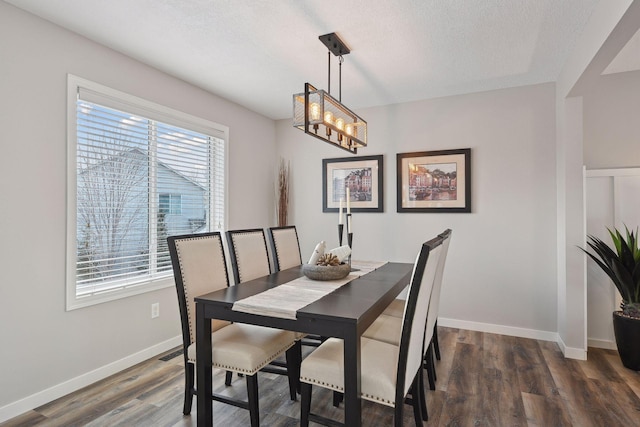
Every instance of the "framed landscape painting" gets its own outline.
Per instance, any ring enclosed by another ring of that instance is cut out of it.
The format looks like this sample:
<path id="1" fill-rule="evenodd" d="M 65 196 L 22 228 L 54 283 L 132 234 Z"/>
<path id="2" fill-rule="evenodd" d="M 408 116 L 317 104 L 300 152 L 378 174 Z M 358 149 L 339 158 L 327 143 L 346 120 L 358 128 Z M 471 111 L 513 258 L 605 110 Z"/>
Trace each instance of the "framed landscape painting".
<path id="1" fill-rule="evenodd" d="M 349 189 L 351 212 L 383 212 L 383 155 L 367 156 L 341 158 L 323 159 L 323 212 L 338 212 L 341 198 L 346 212 L 347 189 Z"/>
<path id="2" fill-rule="evenodd" d="M 414 212 L 467 213 L 471 212 L 471 183 L 470 160 L 471 149 L 464 149 L 402 153 L 397 154 L 397 212 Z"/>

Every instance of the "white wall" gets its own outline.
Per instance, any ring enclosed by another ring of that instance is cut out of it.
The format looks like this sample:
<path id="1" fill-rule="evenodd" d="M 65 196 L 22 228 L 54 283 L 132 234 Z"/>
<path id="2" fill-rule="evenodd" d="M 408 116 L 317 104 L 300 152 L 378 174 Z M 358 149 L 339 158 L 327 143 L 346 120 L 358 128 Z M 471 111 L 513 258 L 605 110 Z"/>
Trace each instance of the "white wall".
<path id="1" fill-rule="evenodd" d="M 369 146 L 361 150 L 360 155 L 384 154 L 384 213 L 358 213 L 353 215 L 354 239 L 354 257 L 365 259 L 387 259 L 413 263 L 419 244 L 448 227 L 454 230 L 442 289 L 441 324 L 549 339 L 554 339 L 556 330 L 555 147 L 554 84 L 532 86 L 459 96 L 361 110 L 357 111 L 369 122 Z M 472 148 L 472 214 L 396 213 L 396 153 L 462 148 Z M 292 161 L 292 222 L 298 225 L 303 257 L 307 258 L 318 240 L 326 240 L 329 247 L 337 245 L 337 214 L 322 213 L 321 158 L 348 157 L 348 153 L 332 147 L 293 128 L 290 119 L 277 122 L 278 152 Z"/>
<path id="2" fill-rule="evenodd" d="M 612 168 L 611 175 L 615 172 L 622 174 L 632 173 L 629 169 L 620 169 L 640 166 L 640 123 L 637 119 L 640 113 L 640 71 L 635 71 L 601 76 L 584 92 L 584 162 L 589 173 L 598 175 L 587 179 L 587 233 L 596 235 L 606 241 L 610 241 L 605 227 L 622 226 L 623 222 L 633 229 L 640 224 L 636 209 L 631 217 L 620 219 L 624 212 L 621 208 L 621 203 L 635 204 L 634 198 L 625 197 L 621 200 L 614 200 L 614 179 L 608 175 L 600 176 L 605 168 Z M 593 262 L 589 260 L 587 277 L 588 315 L 588 338 L 590 346 L 616 348 L 611 318 L 611 311 L 618 309 L 616 302 L 617 293 L 610 281 Z"/>
<path id="3" fill-rule="evenodd" d="M 179 342 L 180 330 L 175 292 L 172 288 L 69 312 L 65 308 L 66 142 L 66 77 L 70 73 L 163 105 L 220 123 L 230 127 L 229 196 L 229 227 L 269 226 L 273 220 L 273 180 L 254 177 L 273 177 L 275 169 L 275 126 L 273 121 L 194 87 L 0 1 L 0 146 L 0 234 L 3 240 L 0 246 L 0 407 L 0 420 L 36 406 L 136 359 L 143 359 Z M 151 320 L 149 307 L 155 302 L 160 302 L 160 318 Z"/>
<path id="4" fill-rule="evenodd" d="M 584 114 L 585 118 L 584 129 L 584 163 L 588 169 L 594 169 L 628 167 L 636 167 L 640 166 L 640 105 L 640 71 L 634 71 L 600 76 L 584 95 Z"/>
<path id="5" fill-rule="evenodd" d="M 623 232 L 625 225 L 634 230 L 640 225 L 640 200 L 637 196 L 640 191 L 640 168 L 615 168 L 587 170 L 586 189 L 587 233 L 598 237 L 606 242 L 612 242 L 607 230 L 615 227 Z M 588 259 L 587 268 L 588 335 L 589 346 L 608 348 L 616 349 L 612 320 L 612 312 L 620 309 L 621 296 L 611 281 L 592 259 Z"/>

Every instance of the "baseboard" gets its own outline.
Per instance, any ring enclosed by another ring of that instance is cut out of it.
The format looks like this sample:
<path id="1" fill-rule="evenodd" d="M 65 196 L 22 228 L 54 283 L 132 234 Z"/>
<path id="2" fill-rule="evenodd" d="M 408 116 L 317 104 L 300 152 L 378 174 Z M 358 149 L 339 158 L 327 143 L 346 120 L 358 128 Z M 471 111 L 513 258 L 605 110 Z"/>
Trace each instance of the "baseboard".
<path id="1" fill-rule="evenodd" d="M 557 332 L 535 330 L 523 328 L 500 325 L 452 319 L 438 317 L 438 325 L 448 327 L 491 333 L 555 342 L 558 344 L 563 354 L 567 358 L 582 360 L 586 360 L 587 356 L 587 352 L 583 349 L 567 347 Z"/>
<path id="2" fill-rule="evenodd" d="M 581 360 L 587 360 L 587 353 L 586 349 L 567 347 L 562 339 L 558 333 L 557 342 L 562 352 L 566 358 Z"/>
<path id="3" fill-rule="evenodd" d="M 508 326 L 453 319 L 438 317 L 438 325 L 448 327 L 483 332 L 533 339 L 556 342 L 558 339 L 558 335 L 556 332 L 535 330 L 523 328 Z"/>
<path id="4" fill-rule="evenodd" d="M 615 342 L 615 341 L 608 340 L 604 340 L 589 338 L 588 341 L 588 347 L 600 348 L 602 349 L 617 350 L 617 346 Z"/>
<path id="5" fill-rule="evenodd" d="M 177 336 L 116 361 L 44 390 L 9 404 L 0 408 L 0 423 L 29 411 L 96 382 L 153 357 L 182 344 L 182 336 Z"/>

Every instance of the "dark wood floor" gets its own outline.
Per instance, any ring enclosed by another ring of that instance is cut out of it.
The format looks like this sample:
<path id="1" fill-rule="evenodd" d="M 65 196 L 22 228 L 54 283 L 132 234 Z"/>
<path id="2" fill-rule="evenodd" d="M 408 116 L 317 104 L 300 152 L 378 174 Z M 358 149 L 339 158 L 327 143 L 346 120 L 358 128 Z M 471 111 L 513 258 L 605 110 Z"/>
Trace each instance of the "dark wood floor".
<path id="1" fill-rule="evenodd" d="M 616 351 L 589 348 L 589 360 L 584 362 L 564 358 L 555 343 L 440 327 L 439 331 L 442 359 L 437 365 L 437 390 L 427 392 L 430 419 L 425 426 L 640 426 L 640 374 L 622 367 Z M 19 426 L 195 426 L 195 405 L 191 416 L 182 416 L 183 372 L 181 356 L 163 362 L 157 357 L 0 425 L 4 427 Z M 299 402 L 289 401 L 286 378 L 269 374 L 259 374 L 261 426 L 295 426 L 299 424 Z M 214 402 L 215 425 L 232 426 L 249 426 L 248 412 Z M 392 426 L 392 409 L 363 401 L 364 422 L 369 426 Z M 340 419 L 342 412 L 331 406 L 331 393 L 315 387 L 312 411 Z M 223 373 L 215 373 L 214 388 L 231 395 L 246 396 L 244 379 L 234 377 L 233 385 L 225 388 Z M 404 425 L 414 426 L 411 408 L 406 407 Z"/>

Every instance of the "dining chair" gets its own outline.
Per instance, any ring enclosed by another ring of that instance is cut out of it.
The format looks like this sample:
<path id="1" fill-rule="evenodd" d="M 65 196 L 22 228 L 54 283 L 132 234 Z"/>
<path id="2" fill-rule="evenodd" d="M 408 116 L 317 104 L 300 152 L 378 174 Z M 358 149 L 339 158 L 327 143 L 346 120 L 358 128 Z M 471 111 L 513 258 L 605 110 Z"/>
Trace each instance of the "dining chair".
<path id="1" fill-rule="evenodd" d="M 420 403 L 424 398 L 424 388 L 421 383 L 421 375 L 424 350 L 424 332 L 426 325 L 428 308 L 442 243 L 442 237 L 436 237 L 422 245 L 417 257 L 409 287 L 404 314 L 400 342 L 399 346 L 364 337 L 361 338 L 360 364 L 361 368 L 361 398 L 394 408 L 394 426 L 403 426 L 403 408 L 406 396 L 411 392 L 414 417 L 417 425 L 422 425 L 422 419 L 427 418 L 426 409 Z M 332 426 L 335 421 L 310 413 L 311 404 L 312 384 L 340 392 L 344 392 L 344 377 L 343 340 L 330 338 L 304 359 L 301 366 L 301 427 L 308 427 L 310 420 Z"/>
<path id="2" fill-rule="evenodd" d="M 275 270 L 278 271 L 301 265 L 302 261 L 297 231 L 295 226 L 284 226 L 280 227 L 270 227 L 268 230 L 272 253 L 274 256 L 274 262 Z M 316 347 L 320 345 L 326 338 L 313 334 L 300 334 L 302 345 Z"/>
<path id="3" fill-rule="evenodd" d="M 268 228 L 272 252 L 274 256 L 274 262 L 275 270 L 278 271 L 301 265 L 302 261 L 297 231 L 295 226 L 272 227 Z"/>
<path id="4" fill-rule="evenodd" d="M 440 292 L 443 272 L 451 236 L 451 230 L 447 229 L 445 232 L 441 233 L 438 237 L 442 238 L 441 252 L 435 274 L 432 294 L 429 303 L 428 315 L 425 327 L 425 343 L 424 366 L 427 371 L 427 376 L 430 389 L 435 391 L 435 382 L 437 377 L 434 362 L 433 364 L 434 351 L 436 344 L 437 319 L 439 306 Z M 398 317 L 383 313 L 377 318 L 367 330 L 366 329 L 362 336 L 395 345 L 399 345 L 402 323 L 402 317 Z M 426 408 L 426 402 L 422 401 L 421 404 Z M 395 301 L 404 301 L 398 299 Z M 439 351 L 437 354 L 439 359 Z"/>
<path id="5" fill-rule="evenodd" d="M 226 234 L 228 246 L 234 278 L 236 284 L 242 283 L 271 274 L 270 262 L 264 229 L 258 228 L 250 229 L 228 230 Z M 266 372 L 283 375 L 288 375 L 288 371 L 285 367 L 285 363 L 279 360 L 274 360 L 269 363 L 270 366 L 263 369 Z M 295 348 L 298 361 L 302 359 L 301 340 L 304 334 L 294 333 L 297 340 Z M 297 382 L 296 389 L 299 390 L 299 382 Z"/>
<path id="6" fill-rule="evenodd" d="M 435 312 L 435 323 L 433 326 L 433 349 L 437 360 L 441 359 L 437 330 L 437 318 L 439 310 L 440 293 L 442 282 L 442 276 L 447 256 L 450 238 L 452 233 L 452 229 L 448 229 L 439 235 L 439 236 L 446 240 L 443 243 L 443 253 L 441 257 L 438 276 L 434 285 L 434 295 L 433 302 L 435 305 L 433 309 Z M 383 315 L 402 318 L 405 303 L 404 299 L 397 298 L 384 310 Z"/>
<path id="7" fill-rule="evenodd" d="M 286 355 L 291 400 L 295 400 L 298 386 L 299 366 L 300 361 L 295 348 L 297 341 L 294 333 L 260 326 L 212 320 L 212 367 L 243 374 L 246 378 L 248 401 L 243 401 L 215 394 L 209 398 L 249 410 L 252 427 L 259 426 L 258 385 L 257 372 L 284 353 Z M 194 380 L 196 356 L 195 327 L 195 297 L 224 288 L 229 286 L 228 276 L 221 234 L 216 232 L 167 237 L 177 293 L 182 327 L 184 361 L 185 367 L 185 386 L 183 414 L 190 414 L 193 401 L 193 397 L 196 393 Z"/>
<path id="8" fill-rule="evenodd" d="M 442 287 L 442 280 L 452 232 L 451 228 L 438 235 L 443 238 L 442 248 L 442 252 L 438 267 L 434 281 L 434 286 L 432 298 L 429 309 L 429 317 L 427 323 L 427 333 L 431 332 L 431 338 L 425 336 L 428 352 L 434 352 L 436 360 L 441 360 L 437 331 L 437 321 L 439 313 L 440 294 Z M 433 354 L 430 359 L 428 354 L 426 363 L 431 362 L 433 375 L 430 378 L 430 389 L 435 390 L 436 371 L 433 362 Z"/>
<path id="9" fill-rule="evenodd" d="M 236 284 L 252 280 L 256 278 L 271 274 L 270 263 L 264 229 L 254 229 L 230 230 L 226 232 L 229 251 L 234 278 Z"/>

